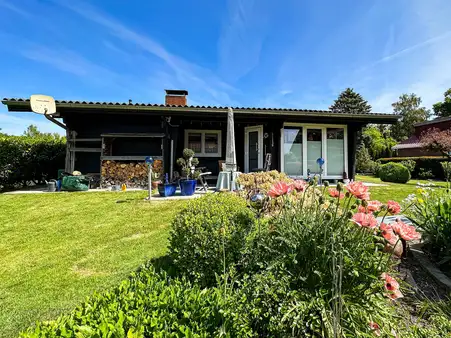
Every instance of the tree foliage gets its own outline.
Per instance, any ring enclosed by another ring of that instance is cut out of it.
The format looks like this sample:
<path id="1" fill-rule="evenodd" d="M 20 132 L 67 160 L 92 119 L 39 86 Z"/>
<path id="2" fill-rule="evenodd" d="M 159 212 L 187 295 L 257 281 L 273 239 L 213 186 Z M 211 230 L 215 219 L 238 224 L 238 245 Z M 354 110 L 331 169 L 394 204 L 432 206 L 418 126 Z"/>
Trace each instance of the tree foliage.
<path id="1" fill-rule="evenodd" d="M 371 113 L 371 107 L 368 103 L 360 94 L 355 92 L 352 88 L 348 88 L 343 91 L 329 108 L 332 112 L 337 113 L 357 114 L 358 113 Z"/>
<path id="2" fill-rule="evenodd" d="M 446 117 L 451 116 L 451 88 L 444 93 L 444 100 L 443 102 L 439 102 L 433 105 L 433 109 L 435 114 L 439 117 Z"/>
<path id="3" fill-rule="evenodd" d="M 403 94 L 400 96 L 398 101 L 392 104 L 394 113 L 401 116 L 400 120 L 395 124 L 391 127 L 391 133 L 397 141 L 401 141 L 406 139 L 410 137 L 414 132 L 414 124 L 425 121 L 431 116 L 430 111 L 424 107 L 421 106 L 422 101 L 420 97 L 413 93 L 409 94 Z"/>
<path id="4" fill-rule="evenodd" d="M 370 156 L 374 159 L 382 157 L 387 157 L 391 156 L 392 152 L 391 148 L 398 143 L 391 136 L 391 134 L 389 130 L 378 125 L 373 125 L 367 127 L 363 129 L 362 136 L 362 140 L 368 150 Z"/>
<path id="5" fill-rule="evenodd" d="M 421 142 L 426 149 L 433 151 L 439 152 L 451 159 L 451 129 L 441 130 L 434 128 L 423 133 L 421 137 Z"/>

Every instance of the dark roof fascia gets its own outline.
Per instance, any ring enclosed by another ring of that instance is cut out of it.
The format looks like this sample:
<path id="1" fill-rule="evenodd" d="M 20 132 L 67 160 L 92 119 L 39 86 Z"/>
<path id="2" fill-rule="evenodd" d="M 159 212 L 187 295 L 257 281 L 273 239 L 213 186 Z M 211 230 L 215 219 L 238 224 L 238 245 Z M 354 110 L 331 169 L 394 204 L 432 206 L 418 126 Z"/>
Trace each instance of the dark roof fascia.
<path id="1" fill-rule="evenodd" d="M 130 111 L 145 111 L 191 113 L 214 113 L 212 114 L 222 113 L 226 114 L 228 111 L 228 107 L 194 106 L 175 106 L 152 104 L 100 103 L 83 102 L 61 101 L 56 101 L 57 108 L 92 109 L 96 109 Z M 318 110 L 310 110 L 279 108 L 256 108 L 232 107 L 235 114 L 256 114 L 261 115 L 284 116 L 321 117 L 360 119 L 366 121 L 396 122 L 400 117 L 399 115 L 378 113 L 346 114 L 344 113 L 334 113 L 330 111 Z M 30 107 L 29 99 L 5 99 L 1 102 L 8 106 L 8 111 L 27 111 L 22 108 Z M 14 108 L 21 107 L 22 109 Z"/>
<path id="2" fill-rule="evenodd" d="M 440 123 L 444 122 L 449 121 L 451 120 L 451 117 L 444 117 L 440 118 L 437 118 L 433 120 L 421 122 L 414 124 L 414 127 L 424 126 L 427 125 L 431 125 Z"/>

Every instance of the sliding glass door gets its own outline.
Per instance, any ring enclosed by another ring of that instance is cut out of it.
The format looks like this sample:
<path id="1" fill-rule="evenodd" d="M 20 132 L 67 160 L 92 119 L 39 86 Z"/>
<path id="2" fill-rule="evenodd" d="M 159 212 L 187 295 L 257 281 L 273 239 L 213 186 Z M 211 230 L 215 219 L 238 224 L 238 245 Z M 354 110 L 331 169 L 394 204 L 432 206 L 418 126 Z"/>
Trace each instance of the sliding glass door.
<path id="1" fill-rule="evenodd" d="M 320 174 L 320 168 L 317 162 L 318 158 L 323 158 L 325 162 L 322 173 L 324 177 L 338 178 L 342 178 L 347 167 L 346 163 L 347 159 L 346 151 L 347 143 L 346 136 L 346 127 L 333 125 L 303 125 L 294 123 L 291 125 L 285 125 L 282 131 L 282 159 L 282 169 L 287 175 L 295 177 L 307 177 L 308 174 L 315 175 Z"/>
<path id="2" fill-rule="evenodd" d="M 308 128 L 307 131 L 307 170 L 307 174 L 311 173 L 312 174 L 320 174 L 320 168 L 317 162 L 318 159 L 323 157 L 322 140 L 322 129 L 312 129 Z"/>
<path id="3" fill-rule="evenodd" d="M 303 137 L 302 128 L 295 128 L 288 127 L 284 129 L 283 139 L 284 137 L 283 147 L 283 151 L 284 171 L 287 175 L 292 176 L 303 176 Z"/>

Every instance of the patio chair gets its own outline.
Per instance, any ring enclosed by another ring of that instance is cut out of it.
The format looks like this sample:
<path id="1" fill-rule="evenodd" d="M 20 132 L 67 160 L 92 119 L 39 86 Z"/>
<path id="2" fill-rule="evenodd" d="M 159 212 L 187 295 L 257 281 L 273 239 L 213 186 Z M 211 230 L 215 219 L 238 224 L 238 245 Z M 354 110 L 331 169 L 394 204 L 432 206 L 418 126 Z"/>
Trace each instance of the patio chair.
<path id="1" fill-rule="evenodd" d="M 207 192 L 209 188 L 207 180 L 207 176 L 212 174 L 212 172 L 208 171 L 206 172 L 202 172 L 199 174 L 198 181 L 199 181 L 201 186 L 196 189 L 198 191 L 203 191 Z M 198 168 L 202 170 L 203 170 L 207 169 L 204 167 L 202 168 Z"/>

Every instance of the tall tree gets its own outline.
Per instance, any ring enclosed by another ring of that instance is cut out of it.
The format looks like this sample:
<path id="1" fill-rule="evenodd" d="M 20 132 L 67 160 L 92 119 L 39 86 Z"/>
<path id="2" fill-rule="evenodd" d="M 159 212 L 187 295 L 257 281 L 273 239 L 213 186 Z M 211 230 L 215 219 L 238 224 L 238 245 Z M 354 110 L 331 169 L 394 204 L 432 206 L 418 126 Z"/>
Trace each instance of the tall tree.
<path id="1" fill-rule="evenodd" d="M 444 93 L 444 100 L 443 102 L 439 102 L 433 105 L 433 109 L 435 114 L 439 117 L 446 117 L 451 116 L 451 88 Z"/>
<path id="2" fill-rule="evenodd" d="M 332 112 L 341 113 L 367 113 L 371 112 L 371 107 L 368 103 L 360 94 L 355 92 L 352 88 L 348 88 L 343 91 L 329 108 Z"/>
<path id="3" fill-rule="evenodd" d="M 414 124 L 425 121 L 429 118 L 431 114 L 429 110 L 421 106 L 422 101 L 420 97 L 413 93 L 409 94 L 403 94 L 400 96 L 398 101 L 392 104 L 393 109 L 394 113 L 401 116 L 400 120 L 392 126 L 391 130 L 391 134 L 397 141 L 401 141 L 406 139 L 410 137 L 414 132 Z"/>
<path id="4" fill-rule="evenodd" d="M 37 126 L 32 124 L 31 126 L 30 124 L 24 132 L 23 135 L 25 136 L 34 137 L 42 135 L 43 134 L 39 131 Z"/>

